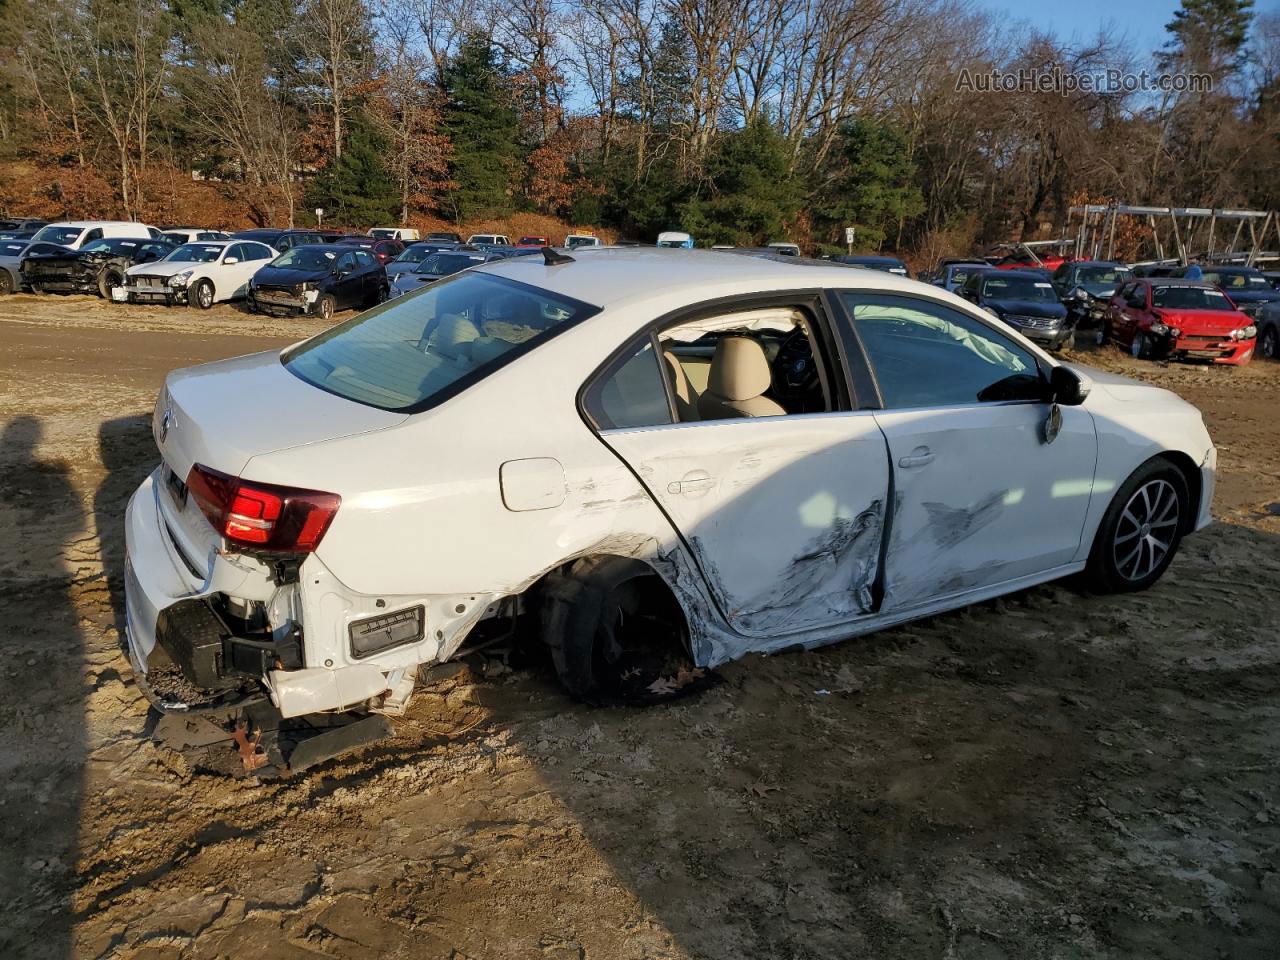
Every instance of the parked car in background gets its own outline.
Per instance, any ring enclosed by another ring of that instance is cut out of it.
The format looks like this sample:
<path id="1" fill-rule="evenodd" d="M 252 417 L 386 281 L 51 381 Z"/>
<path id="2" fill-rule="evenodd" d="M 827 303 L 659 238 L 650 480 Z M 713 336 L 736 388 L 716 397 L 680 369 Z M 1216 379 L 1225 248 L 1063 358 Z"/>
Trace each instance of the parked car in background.
<path id="1" fill-rule="evenodd" d="M 1272 360 L 1280 360 L 1280 300 L 1264 303 L 1254 318 L 1257 329 L 1257 351 L 1260 356 Z"/>
<path id="2" fill-rule="evenodd" d="M 327 233 L 316 230 L 269 228 L 257 228 L 234 232 L 230 239 L 249 240 L 266 244 L 281 253 L 304 244 L 314 244 L 333 241 L 342 238 L 341 234 Z"/>
<path id="3" fill-rule="evenodd" d="M 413 271 L 402 272 L 396 275 L 391 284 L 390 298 L 402 296 L 466 269 L 494 260 L 507 259 L 504 255 L 491 250 L 475 248 L 471 250 L 440 251 L 432 254 L 422 260 Z"/>
<path id="4" fill-rule="evenodd" d="M 1198 410 L 1168 391 L 1126 378 L 1064 366 L 983 312 L 884 273 L 727 255 L 646 249 L 585 256 L 553 266 L 523 258 L 481 265 L 291 347 L 171 372 L 154 406 L 158 465 L 132 496 L 125 516 L 127 652 L 139 685 L 161 712 L 182 712 L 194 703 L 235 704 L 268 695 L 284 717 L 347 709 L 404 712 L 423 664 L 447 661 L 465 646 L 508 635 L 520 617 L 536 625 L 561 682 L 573 696 L 594 702 L 665 700 L 704 670 L 756 653 L 820 646 L 1080 573 L 1100 593 L 1137 592 L 1159 581 L 1185 537 L 1210 524 L 1217 454 Z"/>
<path id="5" fill-rule="evenodd" d="M 1072 340 L 1075 327 L 1047 276 L 1042 272 L 990 269 L 970 275 L 958 292 L 960 296 L 982 308 L 1023 335 L 1050 350 L 1057 351 Z"/>
<path id="6" fill-rule="evenodd" d="M 1109 302 L 1120 285 L 1134 278 L 1131 270 L 1123 264 L 1111 261 L 1069 261 L 1064 263 L 1053 273 L 1051 281 L 1059 297 L 1067 308 L 1076 327 L 1094 327 L 1101 323 L 1106 315 Z"/>
<path id="7" fill-rule="evenodd" d="M 27 255 L 22 262 L 23 281 L 35 293 L 94 293 L 111 300 L 114 290 L 123 284 L 126 272 L 131 266 L 161 260 L 177 247 L 167 239 L 111 237 L 92 241 L 77 250 Z"/>
<path id="8" fill-rule="evenodd" d="M 392 261 L 405 250 L 405 245 L 397 239 L 382 239 L 364 236 L 346 236 L 336 242 L 341 246 L 357 246 L 370 252 L 384 265 Z"/>
<path id="9" fill-rule="evenodd" d="M 423 239 L 432 242 L 439 242 L 462 243 L 461 237 L 458 233 L 449 231 L 438 231 L 428 233 L 427 237 Z"/>
<path id="10" fill-rule="evenodd" d="M 472 234 L 467 241 L 467 245 L 480 246 L 510 246 L 509 238 L 505 235 L 497 234 Z"/>
<path id="11" fill-rule="evenodd" d="M 28 233 L 33 234 L 49 222 L 45 220 L 30 218 L 9 218 L 0 220 L 0 232 Z"/>
<path id="12" fill-rule="evenodd" d="M 251 311 L 275 315 L 308 314 L 328 321 L 340 310 L 375 306 L 387 298 L 389 286 L 384 265 L 369 251 L 358 247 L 339 244 L 304 244 L 292 248 L 258 270 L 249 281 L 247 301 Z"/>
<path id="13" fill-rule="evenodd" d="M 397 227 L 376 227 L 368 230 L 367 235 L 372 238 L 383 239 L 392 239 L 407 243 L 413 242 L 420 239 L 419 231 L 411 228 Z"/>
<path id="14" fill-rule="evenodd" d="M 212 230 L 204 228 L 183 226 L 185 227 L 167 227 L 162 229 L 163 236 L 180 246 L 189 243 L 200 241 L 213 241 L 229 239 L 231 235 L 224 231 Z"/>
<path id="15" fill-rule="evenodd" d="M 0 241 L 0 295 L 15 293 L 25 289 L 25 283 L 21 270 L 22 261 L 27 256 L 33 254 L 61 254 L 68 255 L 72 252 L 67 248 L 55 244 L 24 239 Z"/>
<path id="16" fill-rule="evenodd" d="M 1183 266 L 1177 261 L 1170 260 L 1164 261 L 1131 264 L 1130 268 L 1135 278 L 1164 278 L 1176 276 Z"/>
<path id="17" fill-rule="evenodd" d="M 550 238 L 545 235 L 527 235 L 520 238 L 515 246 L 524 247 L 542 247 L 550 245 Z"/>
<path id="18" fill-rule="evenodd" d="M 401 273 L 414 270 L 424 258 L 438 251 L 456 249 L 462 245 L 449 242 L 420 241 L 410 244 L 398 255 L 388 263 L 384 264 L 389 280 Z"/>
<path id="19" fill-rule="evenodd" d="M 907 265 L 901 260 L 895 257 L 863 255 L 837 255 L 830 258 L 833 262 L 883 271 L 909 278 L 910 274 Z"/>
<path id="20" fill-rule="evenodd" d="M 74 250 L 104 238 L 157 239 L 162 236 L 158 229 L 141 223 L 125 221 L 67 221 L 48 224 L 36 232 L 32 240 L 51 243 Z"/>
<path id="21" fill-rule="evenodd" d="M 563 246 L 571 250 L 580 247 L 598 247 L 602 245 L 600 239 L 594 235 L 590 234 L 570 234 L 566 236 Z"/>
<path id="22" fill-rule="evenodd" d="M 126 271 L 124 285 L 118 288 L 115 296 L 136 303 L 159 302 L 168 305 L 186 303 L 207 310 L 216 303 L 241 298 L 247 293 L 248 282 L 255 272 L 279 255 L 272 247 L 256 241 L 240 240 L 198 241 L 180 246 L 163 260 L 134 266 Z"/>
<path id="23" fill-rule="evenodd" d="M 940 265 L 929 282 L 950 292 L 956 292 L 971 275 L 985 271 L 996 269 L 984 261 L 957 261 Z"/>
<path id="24" fill-rule="evenodd" d="M 1267 281 L 1275 289 L 1280 290 L 1280 270 L 1270 269 L 1260 271 Z"/>
<path id="25" fill-rule="evenodd" d="M 1194 359 L 1229 365 L 1243 365 L 1249 361 L 1255 348 L 1257 329 L 1250 317 L 1239 311 L 1223 292 L 1209 283 L 1177 279 L 1135 279 L 1122 286 L 1111 300 L 1106 320 L 1097 335 L 1097 343 L 1113 342 L 1127 349 L 1137 359 Z"/>
<path id="26" fill-rule="evenodd" d="M 789 242 L 773 242 L 766 245 L 769 249 L 780 255 L 799 257 L 801 254 L 800 248 L 797 244 Z"/>
<path id="27" fill-rule="evenodd" d="M 1193 264 L 1182 269 L 1175 275 L 1188 280 L 1198 280 L 1215 285 L 1227 294 L 1238 310 L 1255 318 L 1264 304 L 1280 299 L 1280 292 L 1273 288 L 1261 271 L 1253 267 L 1200 265 Z"/>
<path id="28" fill-rule="evenodd" d="M 694 240 L 690 234 L 677 231 L 666 231 L 658 234 L 655 246 L 668 248 L 694 249 Z"/>

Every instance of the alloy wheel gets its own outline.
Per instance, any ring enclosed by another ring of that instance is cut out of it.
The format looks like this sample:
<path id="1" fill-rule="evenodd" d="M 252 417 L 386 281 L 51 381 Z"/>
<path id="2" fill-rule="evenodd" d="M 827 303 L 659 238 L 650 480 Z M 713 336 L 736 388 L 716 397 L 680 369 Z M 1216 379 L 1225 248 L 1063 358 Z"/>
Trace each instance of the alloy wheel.
<path id="1" fill-rule="evenodd" d="M 1173 546 L 1180 517 L 1181 505 L 1177 491 L 1169 481 L 1164 479 L 1153 479 L 1139 487 L 1130 498 L 1118 520 L 1113 545 L 1113 556 L 1117 570 L 1126 580 L 1140 581 L 1155 571 Z"/>
<path id="2" fill-rule="evenodd" d="M 1136 332 L 1130 346 L 1130 352 L 1133 358 L 1138 359 L 1142 358 L 1143 349 L 1145 342 L 1145 334 L 1142 332 Z"/>
<path id="3" fill-rule="evenodd" d="M 1265 357 L 1269 359 L 1280 359 L 1280 336 L 1274 326 L 1270 326 L 1265 329 L 1262 335 L 1259 345 L 1259 352 Z"/>

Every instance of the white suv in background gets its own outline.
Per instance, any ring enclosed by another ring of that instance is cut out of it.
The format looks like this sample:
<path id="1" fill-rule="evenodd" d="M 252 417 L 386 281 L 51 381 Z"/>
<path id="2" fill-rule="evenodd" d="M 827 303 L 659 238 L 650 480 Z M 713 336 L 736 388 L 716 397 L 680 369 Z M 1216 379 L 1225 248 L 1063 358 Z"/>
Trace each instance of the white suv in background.
<path id="1" fill-rule="evenodd" d="M 78 249 L 91 242 L 102 238 L 160 239 L 164 234 L 155 227 L 137 222 L 123 221 L 66 221 L 47 224 L 36 233 L 31 242 L 48 242 L 72 249 Z"/>
<path id="2" fill-rule="evenodd" d="M 505 235 L 491 234 L 473 234 L 468 239 L 466 244 L 478 246 L 510 246 L 509 237 Z"/>

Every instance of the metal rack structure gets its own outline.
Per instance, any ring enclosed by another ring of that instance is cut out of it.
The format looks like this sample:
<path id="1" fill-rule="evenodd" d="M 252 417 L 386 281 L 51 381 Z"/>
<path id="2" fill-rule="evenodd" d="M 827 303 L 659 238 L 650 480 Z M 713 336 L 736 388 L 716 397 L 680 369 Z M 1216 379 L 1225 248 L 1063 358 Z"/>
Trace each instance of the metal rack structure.
<path id="1" fill-rule="evenodd" d="M 1120 216 L 1143 218 L 1151 229 L 1155 260 L 1147 262 L 1188 264 L 1192 259 L 1214 263 L 1236 263 L 1252 266 L 1260 262 L 1280 260 L 1280 253 L 1262 249 L 1269 230 L 1273 230 L 1280 248 L 1280 219 L 1275 212 L 1213 208 L 1139 206 L 1123 204 L 1091 204 L 1069 208 L 1067 230 L 1070 235 L 1079 217 L 1074 233 L 1074 254 L 1076 258 L 1114 259 L 1116 223 Z M 1219 223 L 1234 224 L 1230 239 L 1222 249 L 1217 248 Z M 1203 253 L 1191 254 L 1202 228 L 1205 228 Z M 1241 245 L 1241 236 L 1247 226 L 1247 246 Z M 1163 242 L 1160 234 L 1163 227 L 1166 234 Z"/>

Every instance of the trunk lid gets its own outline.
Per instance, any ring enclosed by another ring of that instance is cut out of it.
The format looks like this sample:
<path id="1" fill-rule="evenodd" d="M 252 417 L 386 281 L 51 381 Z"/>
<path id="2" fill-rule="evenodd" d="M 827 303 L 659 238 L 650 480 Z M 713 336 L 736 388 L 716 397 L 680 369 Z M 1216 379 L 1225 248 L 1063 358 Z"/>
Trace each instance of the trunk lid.
<path id="1" fill-rule="evenodd" d="M 290 373 L 281 362 L 279 353 L 271 351 L 170 372 L 153 416 L 153 435 L 167 465 L 183 480 L 195 462 L 238 477 L 250 458 L 283 449 L 390 427 L 406 419 L 406 415 L 363 405 L 320 390 Z"/>
<path id="2" fill-rule="evenodd" d="M 365 406 L 318 389 L 290 373 L 272 351 L 170 372 L 153 413 L 152 431 L 165 465 L 157 482 L 164 485 L 157 498 L 170 535 L 193 574 L 206 576 L 212 552 L 221 540 L 186 490 L 186 481 L 194 462 L 232 476 L 240 476 L 249 460 L 257 455 L 390 427 L 406 419 L 406 415 Z M 298 477 L 296 486 L 323 486 L 323 478 Z"/>

